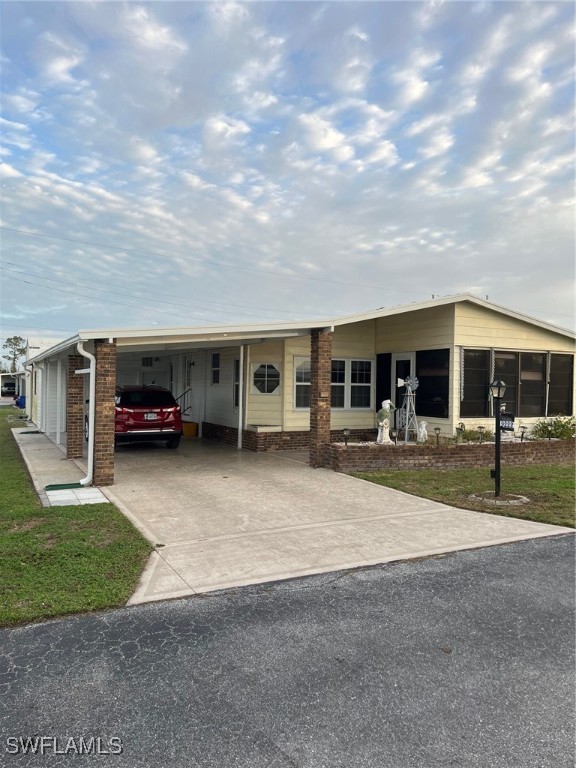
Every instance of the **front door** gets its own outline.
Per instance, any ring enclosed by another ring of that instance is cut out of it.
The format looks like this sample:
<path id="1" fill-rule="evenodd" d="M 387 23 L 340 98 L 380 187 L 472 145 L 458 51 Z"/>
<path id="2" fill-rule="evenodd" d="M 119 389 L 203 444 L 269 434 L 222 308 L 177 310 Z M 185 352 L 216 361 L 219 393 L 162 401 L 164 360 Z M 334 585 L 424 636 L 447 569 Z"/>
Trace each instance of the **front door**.
<path id="1" fill-rule="evenodd" d="M 413 353 L 395 353 L 392 358 L 392 380 L 391 384 L 392 400 L 396 409 L 395 413 L 394 424 L 398 429 L 398 412 L 402 405 L 404 396 L 406 389 L 404 385 L 398 385 L 398 380 L 404 381 L 408 376 L 413 375 L 415 369 Z"/>

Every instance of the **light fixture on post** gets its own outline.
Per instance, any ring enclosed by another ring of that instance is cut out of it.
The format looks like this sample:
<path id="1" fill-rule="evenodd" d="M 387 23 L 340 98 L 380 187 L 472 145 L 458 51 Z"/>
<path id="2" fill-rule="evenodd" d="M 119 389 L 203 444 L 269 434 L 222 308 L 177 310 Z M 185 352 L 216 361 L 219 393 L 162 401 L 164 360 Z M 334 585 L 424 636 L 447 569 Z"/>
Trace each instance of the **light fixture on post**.
<path id="1" fill-rule="evenodd" d="M 397 444 L 397 440 L 398 432 L 396 429 L 392 429 L 390 433 L 395 445 Z"/>
<path id="2" fill-rule="evenodd" d="M 441 432 L 441 428 L 440 427 L 436 427 L 435 426 L 434 431 L 436 438 L 436 447 L 439 447 L 439 437 Z"/>
<path id="3" fill-rule="evenodd" d="M 551 424 L 547 423 L 546 426 L 548 437 L 548 441 L 550 441 L 552 437 L 552 434 L 553 430 Z"/>
<path id="4" fill-rule="evenodd" d="M 351 431 L 350 428 L 344 428 L 343 430 L 343 434 L 345 443 L 345 447 L 349 446 L 348 445 L 348 440 L 350 436 Z"/>
<path id="5" fill-rule="evenodd" d="M 504 382 L 499 379 L 495 379 L 490 386 L 490 391 L 495 404 L 495 467 L 491 472 L 491 476 L 495 481 L 495 497 L 500 497 L 501 468 L 501 424 L 500 420 L 501 402 L 506 390 L 506 386 Z"/>
<path id="6" fill-rule="evenodd" d="M 486 428 L 482 425 L 480 425 L 479 427 L 478 425 L 479 437 L 479 443 L 482 444 L 483 440 L 483 436 Z"/>
<path id="7" fill-rule="evenodd" d="M 521 442 L 525 441 L 524 440 L 525 434 L 527 430 L 527 426 L 523 425 L 521 427 L 520 425 L 521 438 Z"/>

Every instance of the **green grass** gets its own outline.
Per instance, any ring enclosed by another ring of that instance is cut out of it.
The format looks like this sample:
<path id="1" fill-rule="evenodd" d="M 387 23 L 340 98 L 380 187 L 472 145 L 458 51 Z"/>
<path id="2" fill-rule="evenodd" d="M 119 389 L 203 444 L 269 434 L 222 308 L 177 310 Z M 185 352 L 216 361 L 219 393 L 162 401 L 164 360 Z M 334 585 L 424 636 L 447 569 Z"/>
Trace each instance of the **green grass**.
<path id="1" fill-rule="evenodd" d="M 9 428 L 24 425 L 7 421 L 16 411 L 5 407 L 0 410 L 0 625 L 6 626 L 74 613 L 91 611 L 124 605 L 134 590 L 151 549 L 150 545 L 113 504 L 52 507 L 42 507 Z"/>
<path id="2" fill-rule="evenodd" d="M 516 494 L 528 497 L 529 503 L 519 506 L 495 506 L 469 500 L 471 494 L 480 494 L 494 490 L 494 481 L 490 479 L 489 469 L 472 469 L 422 470 L 409 471 L 399 470 L 370 473 L 355 473 L 355 476 L 385 486 L 461 508 L 564 526 L 575 527 L 575 475 L 573 466 L 532 465 L 523 467 L 502 467 L 501 484 L 501 495 L 505 498 L 507 494 Z"/>

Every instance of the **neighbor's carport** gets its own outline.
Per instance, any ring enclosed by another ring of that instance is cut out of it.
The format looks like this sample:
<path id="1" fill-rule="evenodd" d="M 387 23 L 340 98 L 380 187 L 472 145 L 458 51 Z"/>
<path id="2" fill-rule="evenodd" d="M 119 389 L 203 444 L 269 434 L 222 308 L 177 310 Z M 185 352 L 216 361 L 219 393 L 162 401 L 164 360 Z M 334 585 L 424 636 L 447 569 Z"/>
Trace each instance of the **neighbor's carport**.
<path id="1" fill-rule="evenodd" d="M 88 400 L 88 472 L 82 483 L 106 486 L 114 483 L 115 456 L 114 451 L 114 411 L 119 357 L 136 352 L 146 356 L 164 353 L 178 354 L 186 351 L 219 349 L 232 346 L 238 348 L 240 363 L 240 397 L 237 426 L 237 447 L 242 448 L 242 433 L 246 426 L 243 405 L 242 389 L 245 379 L 243 366 L 246 349 L 261 342 L 300 336 L 311 336 L 310 433 L 310 465 L 316 467 L 325 466 L 330 440 L 330 399 L 332 327 L 323 325 L 303 327 L 296 322 L 280 325 L 130 330 L 109 329 L 94 331 L 84 331 L 29 361 L 32 370 L 56 368 L 56 375 L 48 379 L 48 384 L 35 393 L 35 407 L 43 413 L 57 413 L 58 443 L 62 443 L 61 434 L 65 432 L 66 454 L 69 459 L 82 459 L 84 454 L 84 424 L 86 404 Z"/>

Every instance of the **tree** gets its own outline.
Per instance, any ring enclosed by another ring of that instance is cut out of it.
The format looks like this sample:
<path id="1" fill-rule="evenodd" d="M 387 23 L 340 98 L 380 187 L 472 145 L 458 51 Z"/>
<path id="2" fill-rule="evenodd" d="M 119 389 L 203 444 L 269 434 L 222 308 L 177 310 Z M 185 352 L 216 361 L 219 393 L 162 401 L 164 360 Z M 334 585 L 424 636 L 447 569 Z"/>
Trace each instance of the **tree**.
<path id="1" fill-rule="evenodd" d="M 19 336 L 13 336 L 6 339 L 6 341 L 3 345 L 4 349 L 8 350 L 8 354 L 4 354 L 2 357 L 10 362 L 10 372 L 16 372 L 18 369 L 18 361 L 26 353 L 26 340 Z"/>

